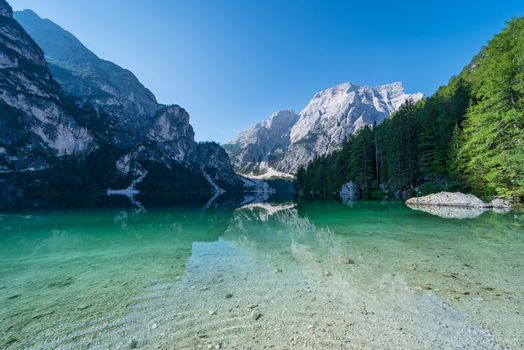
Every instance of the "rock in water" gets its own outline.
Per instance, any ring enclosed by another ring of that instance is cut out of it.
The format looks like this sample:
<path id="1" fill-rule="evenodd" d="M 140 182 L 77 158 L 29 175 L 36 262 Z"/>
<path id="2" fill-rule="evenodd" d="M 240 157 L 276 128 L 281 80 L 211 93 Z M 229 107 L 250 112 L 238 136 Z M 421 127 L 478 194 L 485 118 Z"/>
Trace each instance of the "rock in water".
<path id="1" fill-rule="evenodd" d="M 437 205 L 414 205 L 407 203 L 407 206 L 412 209 L 422 211 L 442 218 L 449 219 L 470 219 L 475 218 L 479 216 L 490 209 L 486 208 L 464 207 L 457 207 Z"/>
<path id="2" fill-rule="evenodd" d="M 428 196 L 410 198 L 405 203 L 412 206 L 422 205 L 420 206 L 447 206 L 454 207 L 477 208 L 490 208 L 491 205 L 483 202 L 482 200 L 475 196 L 471 194 L 465 194 L 458 192 L 439 192 L 439 193 L 427 195 Z"/>
<path id="3" fill-rule="evenodd" d="M 511 209 L 513 206 L 511 202 L 506 199 L 496 197 L 498 198 L 494 198 L 490 203 L 491 207 L 495 208 L 496 209 Z"/>
<path id="4" fill-rule="evenodd" d="M 260 319 L 262 317 L 262 313 L 261 313 L 257 310 L 256 309 L 252 311 L 251 315 L 252 319 L 256 321 Z"/>
<path id="5" fill-rule="evenodd" d="M 340 196 L 344 203 L 349 203 L 360 200 L 361 196 L 361 192 L 359 187 L 355 182 L 351 181 L 342 186 L 342 188 L 340 192 Z"/>

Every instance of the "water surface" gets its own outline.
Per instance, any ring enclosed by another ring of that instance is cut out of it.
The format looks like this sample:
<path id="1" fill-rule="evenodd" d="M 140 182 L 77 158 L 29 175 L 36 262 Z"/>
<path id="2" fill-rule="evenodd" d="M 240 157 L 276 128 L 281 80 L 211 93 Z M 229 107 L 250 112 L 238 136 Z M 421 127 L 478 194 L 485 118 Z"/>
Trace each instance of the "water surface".
<path id="1" fill-rule="evenodd" d="M 200 348 L 249 349 L 273 348 L 277 349 L 474 348 L 524 348 L 524 216 L 520 213 L 485 213 L 473 219 L 446 219 L 410 209 L 399 203 L 362 202 L 351 206 L 333 202 L 286 202 L 200 207 L 127 208 L 123 207 L 88 210 L 20 211 L 0 214 L 0 349 L 104 349 L 123 348 L 196 349 Z"/>

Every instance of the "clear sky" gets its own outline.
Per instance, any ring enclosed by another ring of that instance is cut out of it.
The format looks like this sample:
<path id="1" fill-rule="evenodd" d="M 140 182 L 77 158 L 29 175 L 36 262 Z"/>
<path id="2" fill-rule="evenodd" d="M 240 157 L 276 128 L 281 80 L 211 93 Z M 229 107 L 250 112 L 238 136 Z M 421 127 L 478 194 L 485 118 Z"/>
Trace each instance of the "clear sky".
<path id="1" fill-rule="evenodd" d="M 188 110 L 198 140 L 228 141 L 240 131 L 265 118 L 273 111 L 290 107 L 300 112 L 315 92 L 346 81 L 364 85 L 378 85 L 402 80 L 408 92 L 421 91 L 428 95 L 462 69 L 478 51 L 511 17 L 524 15 L 524 0 L 514 0 L 364 1 L 358 1 L 214 0 L 8 0 L 15 9 L 31 8 L 41 16 L 52 20 L 71 32 L 96 54 L 134 72 L 163 104 L 177 103 Z"/>

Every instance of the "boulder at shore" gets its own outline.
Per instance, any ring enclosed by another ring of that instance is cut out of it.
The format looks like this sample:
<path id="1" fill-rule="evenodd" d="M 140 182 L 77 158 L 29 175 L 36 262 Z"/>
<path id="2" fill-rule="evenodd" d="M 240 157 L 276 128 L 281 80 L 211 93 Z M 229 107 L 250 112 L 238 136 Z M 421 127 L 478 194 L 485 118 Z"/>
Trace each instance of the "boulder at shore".
<path id="1" fill-rule="evenodd" d="M 421 197 L 417 197 L 411 198 L 406 201 L 406 204 L 411 205 L 438 206 L 467 207 L 468 208 L 488 208 L 492 206 L 483 202 L 482 200 L 475 196 L 470 194 L 465 194 L 458 192 L 441 192 Z"/>
<path id="2" fill-rule="evenodd" d="M 499 199 L 494 200 L 490 203 L 486 203 L 477 197 L 471 194 L 465 194 L 458 192 L 438 192 L 440 193 L 431 194 L 426 196 L 410 198 L 406 202 L 407 205 L 412 206 L 443 206 L 469 208 L 511 208 L 511 203 L 507 201 Z"/>
<path id="3" fill-rule="evenodd" d="M 361 196 L 360 197 L 361 193 L 359 186 L 355 183 L 353 181 L 349 181 L 349 182 L 343 185 L 340 192 L 340 196 L 344 203 L 352 202 L 360 200 Z"/>
<path id="4" fill-rule="evenodd" d="M 428 205 L 411 205 L 407 203 L 407 205 L 410 209 L 421 211 L 447 219 L 470 219 L 475 218 L 479 216 L 485 212 L 489 210 L 489 208 L 465 207 L 438 206 Z"/>

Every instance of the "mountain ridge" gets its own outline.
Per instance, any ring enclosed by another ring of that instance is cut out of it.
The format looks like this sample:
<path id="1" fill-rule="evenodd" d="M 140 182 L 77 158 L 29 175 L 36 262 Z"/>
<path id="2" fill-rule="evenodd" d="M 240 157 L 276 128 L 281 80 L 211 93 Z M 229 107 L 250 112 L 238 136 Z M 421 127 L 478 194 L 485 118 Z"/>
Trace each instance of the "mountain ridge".
<path id="1" fill-rule="evenodd" d="M 236 170 L 242 173 L 259 175 L 265 172 L 292 174 L 296 172 L 299 167 L 304 166 L 317 157 L 331 153 L 341 148 L 343 143 L 366 125 L 371 126 L 378 124 L 395 112 L 408 101 L 417 102 L 423 98 L 423 93 L 407 94 L 402 83 L 398 82 L 370 87 L 347 82 L 320 91 L 315 94 L 293 123 L 279 129 L 277 135 L 286 140 L 280 141 L 281 146 L 277 155 L 258 145 L 264 138 L 257 140 L 257 134 L 261 130 L 268 129 L 269 122 L 275 113 L 267 119 L 240 133 L 236 138 L 224 146 L 232 159 Z"/>
<path id="2" fill-rule="evenodd" d="M 6 196 L 23 194 L 26 189 L 34 193 L 72 193 L 98 191 L 110 188 L 126 188 L 130 183 L 147 192 L 168 191 L 213 192 L 217 189 L 243 191 L 245 180 L 236 176 L 224 150 L 216 143 L 196 143 L 188 112 L 178 105 L 160 105 L 152 93 L 140 83 L 133 73 L 95 55 L 70 33 L 51 21 L 42 19 L 32 11 L 14 12 L 5 0 L 0 0 L 0 85 L 8 88 L 0 96 L 0 108 L 5 116 L 0 121 L 0 173 L 0 191 Z"/>

